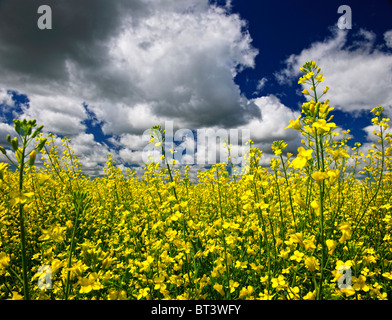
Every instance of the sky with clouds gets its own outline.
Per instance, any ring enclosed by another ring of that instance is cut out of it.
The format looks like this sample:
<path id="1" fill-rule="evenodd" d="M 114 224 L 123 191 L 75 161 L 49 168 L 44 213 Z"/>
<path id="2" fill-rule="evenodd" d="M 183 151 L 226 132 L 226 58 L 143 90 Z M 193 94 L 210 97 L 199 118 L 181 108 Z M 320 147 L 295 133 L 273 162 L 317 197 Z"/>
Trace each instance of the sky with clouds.
<path id="1" fill-rule="evenodd" d="M 330 1 L 326 4 L 315 4 L 311 1 L 281 1 L 273 3 L 251 0 L 212 1 L 204 0 L 55 0 L 40 1 L 36 0 L 0 0 L 0 145 L 5 145 L 5 135 L 12 132 L 12 118 L 35 118 L 45 131 L 70 138 L 85 171 L 92 175 L 102 174 L 102 168 L 109 152 L 121 167 L 144 165 L 143 155 L 149 136 L 143 134 L 151 126 L 171 121 L 174 132 L 186 128 L 191 133 L 201 129 L 249 130 L 252 139 L 269 157 L 273 140 L 286 140 L 293 152 L 298 146 L 300 138 L 294 130 L 284 130 L 290 119 L 295 119 L 300 113 L 300 104 L 306 100 L 300 93 L 302 89 L 297 83 L 299 68 L 304 62 L 313 59 L 321 66 L 326 79 L 325 84 L 331 87 L 328 97 L 336 110 L 336 124 L 345 129 L 351 128 L 354 140 L 366 143 L 369 139 L 369 110 L 376 105 L 384 105 L 387 114 L 392 115 L 392 2 L 379 0 L 366 4 L 355 1 Z M 44 3 L 52 8 L 52 30 L 41 30 L 37 27 L 38 7 Z M 338 7 L 343 4 L 349 5 L 352 11 L 352 29 L 340 30 L 336 24 L 339 18 Z M 196 143 L 185 135 L 181 144 L 190 148 Z"/>

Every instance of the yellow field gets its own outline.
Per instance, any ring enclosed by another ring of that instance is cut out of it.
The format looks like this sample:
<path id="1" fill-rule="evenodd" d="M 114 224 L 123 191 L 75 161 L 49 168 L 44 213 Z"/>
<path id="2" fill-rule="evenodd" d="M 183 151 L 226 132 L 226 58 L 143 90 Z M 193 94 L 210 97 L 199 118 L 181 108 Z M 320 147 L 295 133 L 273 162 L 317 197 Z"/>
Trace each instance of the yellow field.
<path id="1" fill-rule="evenodd" d="M 354 148 L 347 147 L 347 132 L 337 135 L 334 130 L 336 126 L 331 120 L 329 102 L 319 100 L 328 90 L 318 96 L 317 86 L 324 78 L 313 61 L 300 68 L 304 73 L 299 82 L 310 85 L 304 92 L 313 99 L 303 105 L 301 118 L 291 121 L 286 130 L 300 130 L 304 140 L 296 156 L 284 152 L 287 145 L 282 141 L 275 141 L 272 148 L 276 156 L 267 169 L 259 165 L 262 151 L 252 147 L 248 155 L 249 163 L 247 175 L 229 176 L 226 164 L 218 164 L 199 174 L 197 183 L 192 183 L 187 170 L 181 175 L 164 153 L 165 165 L 148 164 L 141 179 L 130 173 L 126 176 L 116 167 L 109 155 L 105 170 L 106 176 L 90 180 L 82 175 L 78 161 L 72 154 L 68 139 L 63 139 L 64 151 L 60 154 L 53 135 L 43 138 L 40 127 L 34 132 L 35 121 L 15 121 L 16 140 L 8 137 L 12 150 L 0 149 L 4 153 L 14 152 L 15 173 L 6 164 L 0 164 L 0 299 L 271 299 L 392 299 L 392 209 L 391 139 L 388 122 L 382 115 L 383 108 L 377 107 L 372 110 L 377 143 L 363 153 L 358 143 Z M 164 146 L 163 130 L 156 126 L 151 143 Z M 33 165 L 36 156 L 43 157 L 44 167 L 39 169 Z M 38 147 L 28 154 L 26 150 L 30 142 Z"/>

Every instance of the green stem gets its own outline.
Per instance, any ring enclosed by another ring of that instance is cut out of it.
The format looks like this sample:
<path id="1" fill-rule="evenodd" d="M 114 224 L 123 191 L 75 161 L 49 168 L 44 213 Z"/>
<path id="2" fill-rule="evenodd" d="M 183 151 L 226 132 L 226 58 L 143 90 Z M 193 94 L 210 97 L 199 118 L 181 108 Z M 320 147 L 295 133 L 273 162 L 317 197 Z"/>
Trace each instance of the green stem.
<path id="1" fill-rule="evenodd" d="M 223 236 L 222 236 L 224 248 L 225 257 L 226 275 L 226 285 L 228 289 L 226 295 L 226 297 L 227 295 L 229 300 L 231 300 L 231 296 L 229 278 L 229 268 L 227 256 L 227 247 L 224 228 L 222 228 L 222 230 Z M 224 223 L 224 221 L 223 211 L 222 204 L 221 193 L 219 180 L 219 176 L 218 167 L 216 170 L 217 175 L 218 195 L 219 199 L 220 215 L 221 213 L 222 227 Z"/>
<path id="2" fill-rule="evenodd" d="M 29 293 L 29 288 L 28 275 L 27 273 L 28 269 L 26 251 L 26 242 L 25 219 L 24 212 L 23 208 L 24 204 L 20 203 L 19 206 L 19 219 L 21 238 L 22 263 L 23 275 L 23 284 L 24 300 L 30 300 Z M 24 165 L 25 149 L 26 139 L 24 138 L 23 142 L 23 146 L 20 166 L 19 167 L 19 191 L 21 197 L 23 188 L 23 177 Z"/>
<path id="3" fill-rule="evenodd" d="M 294 210 L 292 200 L 292 196 L 290 187 L 287 175 L 287 173 L 285 165 L 282 154 L 280 154 L 280 158 L 282 163 L 283 170 L 287 188 L 289 193 L 289 198 L 291 210 L 293 218 L 295 230 L 297 231 L 297 224 L 296 222 Z"/>

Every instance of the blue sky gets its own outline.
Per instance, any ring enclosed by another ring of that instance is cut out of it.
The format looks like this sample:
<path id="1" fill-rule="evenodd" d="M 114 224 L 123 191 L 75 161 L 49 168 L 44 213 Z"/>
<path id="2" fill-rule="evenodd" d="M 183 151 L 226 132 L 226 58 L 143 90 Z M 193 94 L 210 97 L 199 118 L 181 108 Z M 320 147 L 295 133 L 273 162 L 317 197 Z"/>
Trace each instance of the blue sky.
<path id="1" fill-rule="evenodd" d="M 300 1 L 260 1 L 244 0 L 232 2 L 234 12 L 238 12 L 248 23 L 248 28 L 253 40 L 252 44 L 260 50 L 260 54 L 255 58 L 256 64 L 255 69 L 248 69 L 237 76 L 236 81 L 247 96 L 252 99 L 260 77 L 268 79 L 262 91 L 263 94 L 270 93 L 277 95 L 286 106 L 294 109 L 298 108 L 298 101 L 305 101 L 303 97 L 299 97 L 297 92 L 298 86 L 296 82 L 291 85 L 283 85 L 277 82 L 273 75 L 284 66 L 285 61 L 291 54 L 298 54 L 304 49 L 316 42 L 322 42 L 329 38 L 336 27 L 337 21 L 341 14 L 336 12 L 340 5 L 350 5 L 352 12 L 352 29 L 348 31 L 346 50 L 358 39 L 358 32 L 362 29 L 374 33 L 374 47 L 381 46 L 383 52 L 391 54 L 390 48 L 384 48 L 385 42 L 383 34 L 392 28 L 392 1 L 312 1 L 308 0 Z M 346 113 L 336 109 L 334 121 L 339 125 L 351 129 L 356 141 L 363 143 L 366 141 L 366 133 L 361 129 L 368 125 L 370 120 L 369 112 Z M 333 106 L 333 95 L 331 90 L 330 98 Z M 373 103 L 377 104 L 376 98 Z M 315 59 L 315 56 L 308 59 Z"/>
<path id="2" fill-rule="evenodd" d="M 92 175 L 101 175 L 107 153 L 111 153 L 121 168 L 144 165 L 143 155 L 149 137 L 142 134 L 153 125 L 172 121 L 175 130 L 227 129 L 250 130 L 251 139 L 264 151 L 263 163 L 267 164 L 273 155 L 270 146 L 275 139 L 288 141 L 289 151 L 295 152 L 302 137 L 291 130 L 284 130 L 290 119 L 296 118 L 305 99 L 301 94 L 303 88 L 297 84 L 300 65 L 311 59 L 318 61 L 326 77 L 325 85 L 331 86 L 328 97 L 335 108 L 335 121 L 340 129 L 351 129 L 352 141 L 362 142 L 364 151 L 372 143 L 369 110 L 376 105 L 384 105 L 387 116 L 392 116 L 392 2 L 386 0 L 370 1 L 307 1 L 203 0 L 119 0 L 114 2 L 106 0 L 62 1 L 49 0 L 44 3 L 52 8 L 52 30 L 41 30 L 37 27 L 39 0 L 0 0 L 0 145 L 6 145 L 5 135 L 12 132 L 12 117 L 35 118 L 48 132 L 72 138 L 72 146 L 81 159 L 83 170 Z M 337 26 L 340 5 L 349 5 L 352 12 L 352 30 L 340 30 Z M 192 149 L 196 140 L 184 136 L 181 146 Z M 245 147 L 239 143 L 234 147 L 240 151 Z M 199 157 L 205 156 L 196 149 Z"/>

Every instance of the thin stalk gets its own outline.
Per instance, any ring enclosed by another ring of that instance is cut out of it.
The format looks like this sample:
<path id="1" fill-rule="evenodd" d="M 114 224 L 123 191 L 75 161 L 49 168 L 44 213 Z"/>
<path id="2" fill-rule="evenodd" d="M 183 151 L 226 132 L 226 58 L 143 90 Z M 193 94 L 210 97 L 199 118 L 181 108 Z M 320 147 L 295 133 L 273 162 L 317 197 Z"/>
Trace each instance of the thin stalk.
<path id="1" fill-rule="evenodd" d="M 287 175 L 287 173 L 285 165 L 282 154 L 280 154 L 280 158 L 281 160 L 284 173 L 284 175 L 287 187 L 289 194 L 289 198 L 291 210 L 293 218 L 295 229 L 297 232 L 297 224 L 296 222 L 294 210 L 292 200 L 292 196 L 290 187 Z"/>
<path id="2" fill-rule="evenodd" d="M 30 300 L 29 291 L 29 285 L 27 271 L 28 267 L 27 263 L 26 248 L 26 239 L 25 222 L 24 209 L 23 211 L 24 204 L 20 203 L 19 206 L 19 219 L 21 238 L 22 263 L 23 275 L 23 284 L 24 300 Z M 21 162 L 19 168 L 19 193 L 21 196 L 23 189 L 23 178 L 24 164 L 25 150 L 26 140 L 24 137 L 23 142 L 24 146 L 22 150 Z"/>
<path id="3" fill-rule="evenodd" d="M 228 289 L 226 295 L 228 295 L 230 301 L 231 299 L 230 287 L 229 278 L 229 269 L 227 255 L 227 246 L 225 236 L 225 232 L 223 227 L 222 229 L 223 235 L 222 239 L 223 239 L 224 250 L 225 256 L 226 276 L 226 284 Z M 218 168 L 216 169 L 217 177 L 218 192 L 219 202 L 220 212 L 222 223 L 223 226 L 224 220 L 222 204 L 221 193 L 220 187 L 219 180 Z"/>

